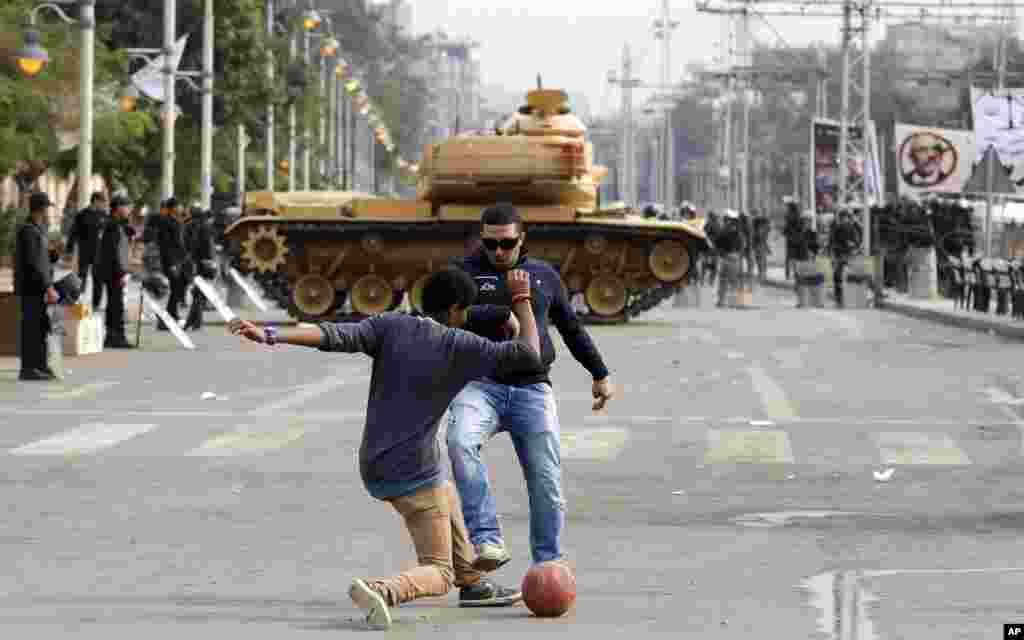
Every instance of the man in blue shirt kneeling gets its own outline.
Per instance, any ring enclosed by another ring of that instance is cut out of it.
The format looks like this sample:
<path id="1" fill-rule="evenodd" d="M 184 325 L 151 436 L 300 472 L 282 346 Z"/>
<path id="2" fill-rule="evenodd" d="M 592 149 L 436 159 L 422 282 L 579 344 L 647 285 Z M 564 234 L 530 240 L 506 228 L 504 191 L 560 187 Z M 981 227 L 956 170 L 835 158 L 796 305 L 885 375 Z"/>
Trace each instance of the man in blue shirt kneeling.
<path id="1" fill-rule="evenodd" d="M 271 346 L 281 343 L 337 352 L 365 353 L 374 359 L 365 426 L 360 449 L 360 473 L 367 491 L 375 498 L 391 503 L 403 518 L 416 548 L 419 566 L 388 579 L 354 579 L 348 595 L 367 612 L 367 623 L 384 630 L 392 624 L 389 608 L 420 598 L 446 595 L 453 585 L 460 587 L 460 606 L 507 606 L 522 600 L 519 590 L 498 586 L 472 566 L 477 557 L 468 537 L 458 497 L 442 463 L 437 434 L 441 418 L 456 395 L 472 380 L 508 375 L 534 375 L 544 373 L 538 330 L 531 305 L 529 275 L 523 271 L 511 271 L 508 281 L 513 311 L 520 325 L 519 340 L 498 343 L 462 330 L 478 291 L 473 279 L 460 269 L 447 269 L 432 276 L 423 290 L 423 308 L 427 317 L 419 318 L 400 313 L 385 313 L 354 323 L 322 323 L 316 326 L 279 331 L 237 319 L 228 326 L 232 333 Z"/>

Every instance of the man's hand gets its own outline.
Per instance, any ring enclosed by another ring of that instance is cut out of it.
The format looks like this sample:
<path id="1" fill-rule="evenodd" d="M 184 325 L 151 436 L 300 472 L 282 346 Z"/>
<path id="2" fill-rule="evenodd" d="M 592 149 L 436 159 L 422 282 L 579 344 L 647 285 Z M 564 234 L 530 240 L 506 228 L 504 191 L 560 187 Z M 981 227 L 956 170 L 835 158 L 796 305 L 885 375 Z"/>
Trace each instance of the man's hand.
<path id="1" fill-rule="evenodd" d="M 228 328 L 233 335 L 240 335 L 254 342 L 262 344 L 266 344 L 266 333 L 262 328 L 249 321 L 243 320 L 236 318 L 229 323 Z"/>
<path id="2" fill-rule="evenodd" d="M 611 399 L 615 393 L 615 387 L 607 377 L 600 380 L 594 380 L 592 388 L 592 394 L 595 399 L 592 410 L 596 412 L 603 410 L 607 401 Z"/>
<path id="3" fill-rule="evenodd" d="M 59 300 L 59 296 L 55 288 L 51 286 L 52 287 L 48 288 L 45 294 L 45 299 L 47 304 L 52 305 L 56 304 Z"/>
<path id="4" fill-rule="evenodd" d="M 503 324 L 503 328 L 506 338 L 510 339 L 514 339 L 518 337 L 520 329 L 520 324 L 515 314 L 510 312 L 508 320 Z"/>
<path id="5" fill-rule="evenodd" d="M 127 287 L 130 281 L 130 274 L 125 273 L 127 274 L 122 275 L 120 284 L 122 288 Z"/>
<path id="6" fill-rule="evenodd" d="M 519 296 L 524 295 L 529 296 L 531 292 L 530 287 L 530 274 L 523 270 L 516 269 L 508 272 L 507 285 L 509 292 L 513 299 Z"/>

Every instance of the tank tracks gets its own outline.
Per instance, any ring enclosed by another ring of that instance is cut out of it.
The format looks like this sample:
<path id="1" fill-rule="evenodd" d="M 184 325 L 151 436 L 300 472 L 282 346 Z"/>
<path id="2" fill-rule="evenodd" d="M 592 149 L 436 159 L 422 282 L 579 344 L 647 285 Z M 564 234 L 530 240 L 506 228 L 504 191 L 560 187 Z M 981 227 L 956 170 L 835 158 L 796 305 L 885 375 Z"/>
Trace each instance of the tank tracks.
<path id="1" fill-rule="evenodd" d="M 613 316 L 601 316 L 590 312 L 578 313 L 578 317 L 586 324 L 613 325 L 626 323 L 629 319 L 651 310 L 676 293 L 679 285 L 664 284 L 632 295 L 624 312 Z M 301 246 L 301 239 L 304 234 L 322 241 L 325 237 L 336 236 L 340 239 L 355 234 L 383 231 L 380 224 L 365 224 L 351 222 L 340 225 L 318 222 L 287 221 L 282 226 L 286 227 L 290 246 Z M 319 319 L 307 317 L 296 309 L 290 295 L 287 281 L 283 274 L 250 272 L 245 268 L 238 248 L 233 245 L 232 263 L 236 269 L 253 277 L 277 306 L 288 311 L 291 316 L 301 321 L 315 321 Z M 402 238 L 415 239 L 416 235 L 436 237 L 440 235 L 463 237 L 477 229 L 476 223 L 455 224 L 426 228 L 422 224 L 412 225 L 398 223 L 387 226 L 386 233 L 401 234 Z M 581 230 L 579 226 L 533 223 L 528 226 L 528 233 L 547 237 L 564 236 L 568 239 L 578 240 Z M 587 231 L 622 237 L 635 237 L 635 231 L 628 227 L 592 225 L 587 227 Z M 336 321 L 357 321 L 366 317 L 361 314 L 338 311 L 332 318 Z M 644 239 L 652 243 L 662 239 L 677 238 L 674 234 L 658 233 Z M 699 257 L 699 239 L 690 244 L 693 264 Z"/>

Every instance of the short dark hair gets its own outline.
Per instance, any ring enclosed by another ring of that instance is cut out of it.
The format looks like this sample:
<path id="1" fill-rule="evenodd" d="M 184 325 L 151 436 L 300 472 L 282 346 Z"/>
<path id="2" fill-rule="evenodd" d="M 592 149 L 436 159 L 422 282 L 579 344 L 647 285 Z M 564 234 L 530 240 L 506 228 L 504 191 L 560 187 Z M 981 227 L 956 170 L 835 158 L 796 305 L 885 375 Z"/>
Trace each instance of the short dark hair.
<path id="1" fill-rule="evenodd" d="M 454 267 L 448 267 L 430 276 L 424 286 L 422 298 L 422 305 L 424 313 L 428 315 L 434 315 L 447 310 L 453 306 L 464 308 L 470 306 L 475 301 L 477 294 L 477 287 L 474 281 L 466 272 Z"/>
<path id="2" fill-rule="evenodd" d="M 500 202 L 484 209 L 481 216 L 481 225 L 502 225 L 517 224 L 521 230 L 522 226 L 522 219 L 517 209 L 511 203 L 505 202 Z"/>

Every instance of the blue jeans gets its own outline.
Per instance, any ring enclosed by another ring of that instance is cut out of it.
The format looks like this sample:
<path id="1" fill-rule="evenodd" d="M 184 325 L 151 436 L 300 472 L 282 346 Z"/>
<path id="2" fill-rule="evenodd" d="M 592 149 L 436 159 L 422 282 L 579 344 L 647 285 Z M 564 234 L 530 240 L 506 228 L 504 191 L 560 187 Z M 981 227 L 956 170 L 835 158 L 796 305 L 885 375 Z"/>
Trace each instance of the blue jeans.
<path id="1" fill-rule="evenodd" d="M 563 499 L 561 481 L 559 427 L 555 397 L 550 385 L 543 383 L 521 386 L 502 385 L 487 379 L 471 383 L 461 391 L 449 407 L 448 450 L 470 540 L 476 545 L 487 543 L 502 544 L 502 535 L 497 516 L 496 502 L 489 485 L 488 471 L 480 455 L 485 442 L 499 432 L 507 431 L 512 439 L 526 481 L 530 512 L 530 542 L 533 561 L 537 563 L 561 558 L 560 539 L 565 520 L 565 503 Z"/>

